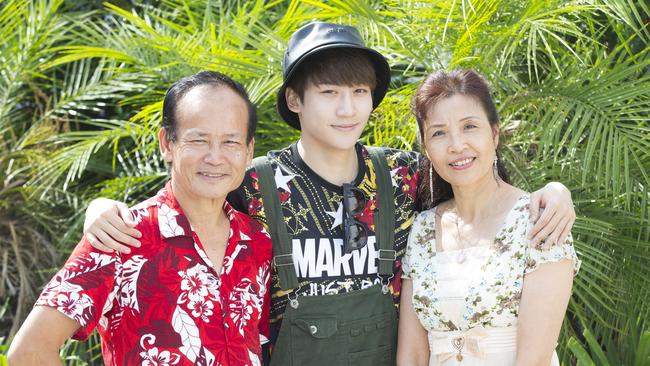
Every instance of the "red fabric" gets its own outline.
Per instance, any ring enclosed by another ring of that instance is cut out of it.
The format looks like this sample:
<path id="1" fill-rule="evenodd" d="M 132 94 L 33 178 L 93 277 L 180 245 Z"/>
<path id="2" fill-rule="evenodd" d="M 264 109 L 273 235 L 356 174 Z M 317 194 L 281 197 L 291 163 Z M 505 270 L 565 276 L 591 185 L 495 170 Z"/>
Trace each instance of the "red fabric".
<path id="1" fill-rule="evenodd" d="M 271 254 L 271 240 L 260 224 L 246 215 L 234 210 L 225 202 L 224 209 L 229 218 L 231 231 L 221 273 L 217 274 L 197 237 L 174 197 L 169 183 L 156 196 L 136 206 L 132 211 L 138 223 L 137 228 L 143 235 L 141 248 L 133 248 L 129 255 L 99 252 L 82 239 L 65 265 L 48 284 L 36 304 L 50 306 L 80 323 L 80 328 L 73 338 L 86 339 L 96 326 L 101 337 L 104 360 L 107 365 L 261 365 L 260 338 L 268 339 L 269 269 Z"/>

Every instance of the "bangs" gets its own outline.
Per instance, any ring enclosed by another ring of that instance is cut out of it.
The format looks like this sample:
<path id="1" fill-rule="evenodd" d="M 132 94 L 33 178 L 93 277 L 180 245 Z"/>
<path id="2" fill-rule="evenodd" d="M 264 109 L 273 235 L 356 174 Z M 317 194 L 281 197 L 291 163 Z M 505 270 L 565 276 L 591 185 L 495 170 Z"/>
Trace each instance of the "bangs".
<path id="1" fill-rule="evenodd" d="M 317 86 L 324 84 L 352 86 L 357 85 L 368 85 L 373 91 L 377 83 L 377 78 L 375 68 L 366 51 L 348 48 L 335 48 L 320 52 L 311 56 L 302 63 L 296 71 L 289 85 L 302 99 L 307 82 L 309 82 Z"/>

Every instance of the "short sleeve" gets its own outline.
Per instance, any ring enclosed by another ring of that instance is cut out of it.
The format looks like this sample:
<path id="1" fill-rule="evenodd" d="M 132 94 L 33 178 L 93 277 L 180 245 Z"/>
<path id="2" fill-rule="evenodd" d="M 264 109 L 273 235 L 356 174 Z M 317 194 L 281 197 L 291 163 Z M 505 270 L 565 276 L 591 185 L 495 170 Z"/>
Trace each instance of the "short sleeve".
<path id="1" fill-rule="evenodd" d="M 263 253 L 263 259 L 262 268 L 264 268 L 263 280 L 265 288 L 264 293 L 262 310 L 258 327 L 260 340 L 260 344 L 263 345 L 269 342 L 270 338 L 270 321 L 271 293 L 270 285 L 271 279 L 271 257 L 272 253 L 271 246 L 271 239 L 267 237 L 263 240 L 265 249 Z M 262 243 L 262 240 L 258 241 Z"/>
<path id="2" fill-rule="evenodd" d="M 411 227 L 407 242 L 405 253 L 402 259 L 402 274 L 401 279 L 411 279 L 412 263 L 413 250 L 414 232 L 416 228 L 418 220 L 418 215 L 415 215 L 413 219 L 414 221 Z"/>
<path id="3" fill-rule="evenodd" d="M 78 340 L 86 340 L 100 321 L 101 317 L 111 309 L 113 304 L 115 279 L 117 275 L 116 270 L 119 266 L 119 255 L 112 253 L 104 253 L 96 250 L 84 238 L 77 246 L 65 264 L 48 283 L 40 295 L 35 305 L 51 307 L 63 314 L 76 321 L 81 326 L 72 337 Z"/>
<path id="4" fill-rule="evenodd" d="M 435 207 L 434 209 L 422 212 L 414 216 L 414 220 L 408 238 L 406 250 L 402 260 L 402 279 L 412 279 L 414 272 L 417 272 L 418 263 L 422 262 L 424 258 L 430 256 L 429 250 L 432 240 L 435 240 Z M 423 251 L 429 254 L 424 253 Z"/>
<path id="5" fill-rule="evenodd" d="M 557 262 L 565 259 L 569 259 L 573 261 L 574 276 L 578 273 L 581 262 L 578 258 L 573 245 L 573 239 L 570 233 L 563 244 L 553 246 L 548 249 L 540 249 L 527 246 L 527 250 L 526 265 L 524 273 L 527 274 L 537 269 L 542 264 L 552 262 Z"/>
<path id="6" fill-rule="evenodd" d="M 265 282 L 266 288 L 264 296 L 262 310 L 258 327 L 260 341 L 260 345 L 263 345 L 269 342 L 270 338 L 270 275 L 267 270 L 265 278 Z"/>

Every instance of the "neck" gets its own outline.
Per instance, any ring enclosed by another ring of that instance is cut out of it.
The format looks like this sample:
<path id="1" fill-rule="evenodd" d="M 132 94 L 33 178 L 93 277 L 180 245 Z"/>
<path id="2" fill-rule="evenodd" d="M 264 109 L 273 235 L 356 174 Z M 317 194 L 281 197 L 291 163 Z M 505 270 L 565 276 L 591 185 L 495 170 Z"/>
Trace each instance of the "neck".
<path id="1" fill-rule="evenodd" d="M 175 183 L 172 178 L 172 189 L 174 196 L 182 209 L 184 214 L 196 232 L 205 232 L 207 233 L 218 230 L 221 226 L 220 225 L 227 217 L 223 209 L 225 197 L 217 198 L 199 198 L 191 194 Z"/>
<path id="2" fill-rule="evenodd" d="M 315 172 L 321 177 L 327 181 L 336 185 L 340 185 L 351 182 L 356 178 L 359 168 L 357 154 L 356 150 L 354 146 L 347 150 L 331 149 L 325 150 L 320 146 L 314 146 L 307 140 L 301 138 L 297 145 L 299 154 L 303 161 Z"/>
<path id="3" fill-rule="evenodd" d="M 486 206 L 493 204 L 499 195 L 500 191 L 504 189 L 506 185 L 505 182 L 499 182 L 499 186 L 492 175 L 490 176 L 475 185 L 467 186 L 452 186 L 454 197 L 454 203 L 459 216 L 466 222 L 472 222 L 480 216 Z"/>

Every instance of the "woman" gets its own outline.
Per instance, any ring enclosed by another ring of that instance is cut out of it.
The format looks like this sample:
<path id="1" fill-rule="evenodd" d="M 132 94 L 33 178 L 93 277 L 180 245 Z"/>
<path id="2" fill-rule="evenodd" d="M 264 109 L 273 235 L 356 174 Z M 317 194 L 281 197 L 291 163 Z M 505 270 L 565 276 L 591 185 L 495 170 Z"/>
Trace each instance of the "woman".
<path id="1" fill-rule="evenodd" d="M 497 111 L 485 80 L 473 71 L 457 70 L 449 73 L 439 72 L 429 75 L 415 94 L 415 110 L 421 138 L 430 162 L 422 184 L 423 196 L 429 196 L 428 207 L 415 218 L 403 264 L 403 276 L 398 345 L 398 365 L 560 365 L 554 350 L 570 295 L 573 277 L 579 266 L 570 236 L 563 244 L 544 250 L 531 247 L 527 234 L 531 227 L 528 208 L 529 195 L 509 182 L 498 153 L 499 131 Z"/>

